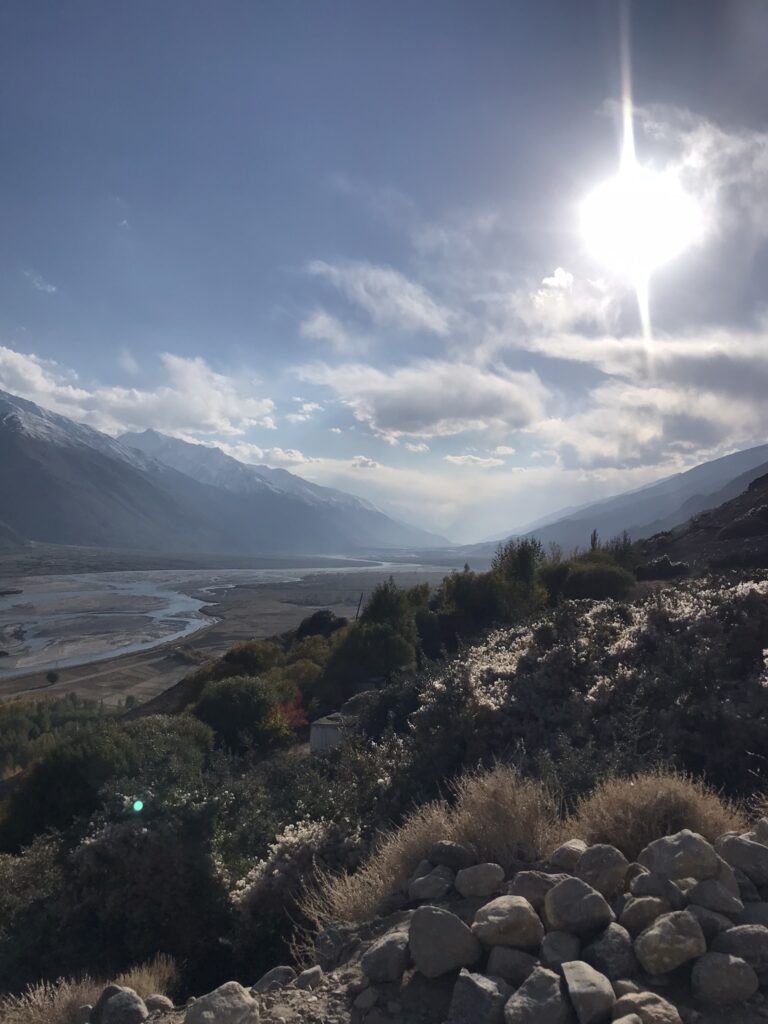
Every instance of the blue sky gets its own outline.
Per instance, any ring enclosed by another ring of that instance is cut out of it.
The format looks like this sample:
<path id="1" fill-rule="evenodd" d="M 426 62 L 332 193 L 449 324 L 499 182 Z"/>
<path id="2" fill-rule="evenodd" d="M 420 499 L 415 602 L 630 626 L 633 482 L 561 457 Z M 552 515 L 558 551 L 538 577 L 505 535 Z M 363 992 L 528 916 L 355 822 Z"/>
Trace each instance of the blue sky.
<path id="1" fill-rule="evenodd" d="M 579 226 L 579 205 L 592 187 L 617 169 L 618 3 L 486 0 L 232 2 L 7 2 L 0 7 L 0 217 L 0 386 L 112 433 L 151 426 L 361 494 L 396 514 L 463 541 L 499 535 L 553 509 L 633 486 L 724 452 L 767 440 L 766 238 L 768 234 L 768 8 L 759 0 L 644 0 L 630 5 L 638 158 L 650 166 L 677 172 L 704 211 L 705 230 L 695 246 L 652 278 L 653 359 L 639 334 L 633 289 L 586 253 Z"/>

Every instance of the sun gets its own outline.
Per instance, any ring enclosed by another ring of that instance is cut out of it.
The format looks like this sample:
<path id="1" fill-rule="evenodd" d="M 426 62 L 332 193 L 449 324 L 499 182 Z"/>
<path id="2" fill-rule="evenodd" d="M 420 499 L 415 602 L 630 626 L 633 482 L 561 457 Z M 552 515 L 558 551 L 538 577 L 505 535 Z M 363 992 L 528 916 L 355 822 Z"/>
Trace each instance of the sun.
<path id="1" fill-rule="evenodd" d="M 701 235 L 703 225 L 701 210 L 693 197 L 684 191 L 677 176 L 670 172 L 659 173 L 632 162 L 613 178 L 597 186 L 584 200 L 581 210 L 581 224 L 584 240 L 590 252 L 612 272 L 630 278 L 636 287 L 645 285 L 653 271 L 674 259 L 695 243 Z"/>

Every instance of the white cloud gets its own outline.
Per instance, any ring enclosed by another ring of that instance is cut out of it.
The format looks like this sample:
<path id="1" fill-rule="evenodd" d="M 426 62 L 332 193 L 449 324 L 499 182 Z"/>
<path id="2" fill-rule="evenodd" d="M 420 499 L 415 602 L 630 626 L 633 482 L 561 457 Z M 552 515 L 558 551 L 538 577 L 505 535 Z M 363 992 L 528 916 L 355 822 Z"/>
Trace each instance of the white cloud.
<path id="1" fill-rule="evenodd" d="M 513 447 L 504 445 L 499 445 L 494 448 L 493 452 L 497 455 L 510 456 L 515 454 L 517 450 Z"/>
<path id="2" fill-rule="evenodd" d="M 415 443 L 406 441 L 404 447 L 409 451 L 413 453 L 425 453 L 430 451 L 429 447 L 425 442 Z"/>
<path id="3" fill-rule="evenodd" d="M 302 402 L 299 411 L 295 413 L 291 413 L 286 415 L 285 419 L 292 423 L 299 423 L 309 420 L 315 412 L 322 411 L 323 406 L 314 402 Z M 300 401 L 298 398 L 293 400 Z"/>
<path id="4" fill-rule="evenodd" d="M 425 331 L 443 336 L 450 332 L 452 312 L 436 302 L 425 288 L 391 267 L 381 267 L 366 262 L 330 263 L 318 259 L 308 265 L 309 274 L 324 278 L 334 286 L 350 301 L 365 311 L 374 323 L 407 331 Z"/>
<path id="5" fill-rule="evenodd" d="M 288 466 L 292 467 L 308 465 L 320 460 L 307 455 L 296 449 L 284 449 L 280 447 L 263 448 L 255 444 L 244 442 L 227 443 L 221 442 L 213 442 L 214 446 L 218 447 L 226 453 L 242 462 L 250 464 L 264 464 L 271 466 L 283 467 Z"/>
<path id="6" fill-rule="evenodd" d="M 504 460 L 493 457 L 482 457 L 471 454 L 459 455 L 449 455 L 444 456 L 444 460 L 455 465 L 466 466 L 474 466 L 483 469 L 487 469 L 504 465 Z"/>
<path id="7" fill-rule="evenodd" d="M 139 364 L 129 349 L 123 347 L 118 356 L 118 364 L 123 371 L 131 375 L 136 375 L 139 371 Z"/>
<path id="8" fill-rule="evenodd" d="M 356 455 L 351 460 L 352 467 L 356 469 L 376 469 L 381 465 L 369 457 L 362 455 Z"/>
<path id="9" fill-rule="evenodd" d="M 331 427 L 330 426 L 329 431 L 330 432 L 337 435 L 342 433 L 342 432 L 341 428 L 335 427 Z"/>
<path id="10" fill-rule="evenodd" d="M 31 270 L 25 270 L 24 274 L 35 289 L 43 293 L 52 294 L 57 292 L 57 287 L 44 279 L 42 275 L 35 271 Z"/>
<path id="11" fill-rule="evenodd" d="M 575 327 L 588 328 L 594 326 L 605 328 L 614 322 L 618 312 L 617 297 L 606 281 L 577 279 L 574 274 L 558 266 L 552 275 L 545 277 L 534 291 L 519 291 L 512 294 L 510 301 L 511 309 L 528 327 L 548 331 L 556 331 Z"/>
<path id="12" fill-rule="evenodd" d="M 347 354 L 364 349 L 366 345 L 364 339 L 353 337 L 338 319 L 323 309 L 315 309 L 300 325 L 299 330 L 302 337 L 315 341 L 325 342 L 338 354 Z"/>
<path id="13" fill-rule="evenodd" d="M 380 435 L 396 437 L 408 436 L 423 438 L 454 435 L 467 431 L 520 428 L 540 418 L 548 392 L 534 372 L 495 371 L 457 362 L 426 360 L 387 373 L 369 365 L 347 364 L 332 368 L 322 364 L 300 368 L 299 373 L 306 380 L 333 388 L 340 399 L 352 409 L 357 420 L 365 423 Z"/>
<path id="14" fill-rule="evenodd" d="M 0 346 L 0 387 L 62 414 L 112 434 L 151 427 L 167 433 L 184 435 L 239 435 L 256 426 L 274 429 L 274 404 L 271 399 L 258 397 L 254 393 L 257 384 L 242 378 L 217 373 L 201 358 L 188 358 L 165 353 L 159 357 L 167 382 L 152 389 L 98 386 L 87 388 L 78 382 L 76 376 L 55 363 Z"/>

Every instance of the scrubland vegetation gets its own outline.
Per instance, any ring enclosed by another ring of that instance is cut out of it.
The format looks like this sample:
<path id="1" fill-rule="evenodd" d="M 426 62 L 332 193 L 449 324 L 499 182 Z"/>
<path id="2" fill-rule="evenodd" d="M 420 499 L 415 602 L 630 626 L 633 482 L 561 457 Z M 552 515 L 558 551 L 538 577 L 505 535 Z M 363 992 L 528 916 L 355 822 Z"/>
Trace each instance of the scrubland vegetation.
<path id="1" fill-rule="evenodd" d="M 436 590 L 379 585 L 355 624 L 318 611 L 290 635 L 244 643 L 187 676 L 178 714 L 100 721 L 55 733 L 22 774 L 1 812 L 0 831 L 0 989 L 19 992 L 26 983 L 83 973 L 108 977 L 163 952 L 179 962 L 181 994 L 203 992 L 235 976 L 247 982 L 285 957 L 293 932 L 340 918 L 360 921 L 380 907 L 435 839 L 454 838 L 482 857 L 506 865 L 537 859 L 553 842 L 577 834 L 592 842 L 611 842 L 631 858 L 651 837 L 688 826 L 711 838 L 743 823 L 741 802 L 763 798 L 768 722 L 768 579 L 757 574 L 699 579 L 637 590 L 635 548 L 624 538 L 603 546 L 595 536 L 590 550 L 567 560 L 528 541 L 500 549 L 490 572 L 455 571 Z M 361 689 L 369 690 L 342 745 L 319 758 L 301 748 L 309 719 L 337 708 Z"/>

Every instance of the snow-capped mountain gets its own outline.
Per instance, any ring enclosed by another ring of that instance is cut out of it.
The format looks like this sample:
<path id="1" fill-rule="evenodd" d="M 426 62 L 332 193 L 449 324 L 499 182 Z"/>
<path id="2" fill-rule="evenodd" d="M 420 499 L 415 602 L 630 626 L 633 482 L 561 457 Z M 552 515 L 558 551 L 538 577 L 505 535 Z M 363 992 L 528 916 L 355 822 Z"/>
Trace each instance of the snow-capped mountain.
<path id="1" fill-rule="evenodd" d="M 0 521 L 25 538 L 51 543 L 209 554 L 339 553 L 390 547 L 424 547 L 444 543 L 441 538 L 394 520 L 357 498 L 313 485 L 285 471 L 246 466 L 217 449 L 175 441 L 153 432 L 130 436 L 131 445 L 0 390 Z"/>

